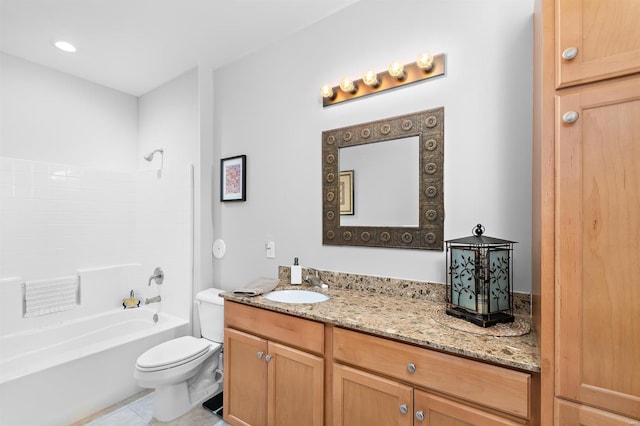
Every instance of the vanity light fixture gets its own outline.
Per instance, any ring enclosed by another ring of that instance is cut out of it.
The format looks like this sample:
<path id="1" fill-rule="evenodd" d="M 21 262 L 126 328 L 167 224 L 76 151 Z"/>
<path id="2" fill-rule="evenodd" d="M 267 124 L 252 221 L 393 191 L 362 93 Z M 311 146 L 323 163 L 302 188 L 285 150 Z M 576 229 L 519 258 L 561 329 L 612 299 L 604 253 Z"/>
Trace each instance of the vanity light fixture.
<path id="1" fill-rule="evenodd" d="M 348 78 L 343 78 L 335 88 L 325 84 L 321 89 L 321 95 L 323 99 L 323 107 L 394 88 L 424 80 L 445 74 L 445 54 L 433 55 L 427 51 L 419 54 L 415 62 L 406 64 L 396 61 L 392 62 L 387 70 L 377 73 L 372 70 L 365 71 L 361 79 L 355 81 Z"/>

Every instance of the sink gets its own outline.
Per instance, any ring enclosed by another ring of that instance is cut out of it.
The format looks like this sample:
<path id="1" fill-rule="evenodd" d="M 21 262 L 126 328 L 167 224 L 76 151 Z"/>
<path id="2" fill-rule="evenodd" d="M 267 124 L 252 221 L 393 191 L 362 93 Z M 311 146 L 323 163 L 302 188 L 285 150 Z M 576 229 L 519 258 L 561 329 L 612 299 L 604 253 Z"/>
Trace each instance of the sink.
<path id="1" fill-rule="evenodd" d="M 329 299 L 327 295 L 317 292 L 305 290 L 277 290 L 262 294 L 262 296 L 269 300 L 279 302 L 296 304 L 313 303 L 317 303 L 325 301 Z"/>

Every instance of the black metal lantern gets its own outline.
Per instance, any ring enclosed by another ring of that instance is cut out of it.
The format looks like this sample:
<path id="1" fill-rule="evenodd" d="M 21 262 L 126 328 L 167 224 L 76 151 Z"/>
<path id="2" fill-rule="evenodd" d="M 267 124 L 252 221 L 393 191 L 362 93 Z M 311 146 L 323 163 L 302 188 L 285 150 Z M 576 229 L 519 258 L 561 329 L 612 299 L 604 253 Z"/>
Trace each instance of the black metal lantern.
<path id="1" fill-rule="evenodd" d="M 500 323 L 514 322 L 513 311 L 512 286 L 513 268 L 513 242 L 483 235 L 484 227 L 479 223 L 473 231 L 474 235 L 446 241 L 447 251 L 447 280 L 448 300 L 446 314 L 464 319 L 482 327 L 487 327 Z"/>

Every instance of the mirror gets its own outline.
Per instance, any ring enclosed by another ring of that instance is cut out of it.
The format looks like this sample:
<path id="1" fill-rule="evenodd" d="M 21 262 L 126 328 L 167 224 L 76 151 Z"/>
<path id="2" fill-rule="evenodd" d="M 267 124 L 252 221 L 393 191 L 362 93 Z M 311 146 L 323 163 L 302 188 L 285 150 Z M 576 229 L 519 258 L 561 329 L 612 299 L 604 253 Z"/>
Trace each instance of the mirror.
<path id="1" fill-rule="evenodd" d="M 444 107 L 322 132 L 323 232 L 323 245 L 340 245 L 443 250 L 444 207 L 443 203 Z"/>

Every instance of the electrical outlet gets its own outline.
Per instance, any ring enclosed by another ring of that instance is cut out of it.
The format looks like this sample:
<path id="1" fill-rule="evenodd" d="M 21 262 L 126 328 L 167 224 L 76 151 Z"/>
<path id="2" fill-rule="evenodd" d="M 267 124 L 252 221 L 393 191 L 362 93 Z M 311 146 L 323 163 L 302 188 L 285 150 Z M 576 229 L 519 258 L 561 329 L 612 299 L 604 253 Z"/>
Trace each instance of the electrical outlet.
<path id="1" fill-rule="evenodd" d="M 275 243 L 274 241 L 267 241 L 265 245 L 266 253 L 266 257 L 269 258 L 274 259 L 276 258 Z"/>

